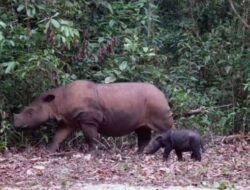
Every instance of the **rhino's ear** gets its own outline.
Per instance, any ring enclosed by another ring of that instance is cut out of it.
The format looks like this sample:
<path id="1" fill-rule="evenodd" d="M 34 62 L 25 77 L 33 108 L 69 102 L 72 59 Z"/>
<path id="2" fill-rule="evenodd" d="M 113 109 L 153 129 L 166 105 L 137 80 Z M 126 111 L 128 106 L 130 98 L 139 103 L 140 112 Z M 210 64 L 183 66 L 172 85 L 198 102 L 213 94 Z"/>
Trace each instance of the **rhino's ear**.
<path id="1" fill-rule="evenodd" d="M 50 95 L 45 95 L 47 96 L 43 97 L 43 101 L 46 102 L 50 102 L 54 100 L 55 98 L 56 97 L 52 94 L 48 94 Z"/>

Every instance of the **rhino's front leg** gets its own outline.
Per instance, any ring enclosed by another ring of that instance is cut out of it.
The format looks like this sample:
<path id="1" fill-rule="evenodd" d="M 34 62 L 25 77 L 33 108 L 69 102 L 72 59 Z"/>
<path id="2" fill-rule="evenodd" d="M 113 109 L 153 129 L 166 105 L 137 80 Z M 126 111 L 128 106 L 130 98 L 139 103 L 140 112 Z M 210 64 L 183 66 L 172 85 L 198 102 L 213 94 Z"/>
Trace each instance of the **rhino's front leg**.
<path id="1" fill-rule="evenodd" d="M 75 119 L 82 130 L 85 136 L 87 142 L 89 146 L 89 151 L 92 151 L 97 149 L 97 145 L 99 141 L 99 134 L 98 132 L 99 124 L 102 120 L 103 117 L 101 112 L 100 112 L 96 110 L 91 110 L 93 111 L 80 111 L 80 112 L 76 114 Z"/>
<path id="2" fill-rule="evenodd" d="M 94 125 L 81 124 L 81 127 L 85 136 L 87 143 L 89 147 L 89 151 L 91 152 L 96 150 L 97 148 L 97 147 L 99 136 L 97 129 L 98 128 Z"/>
<path id="3" fill-rule="evenodd" d="M 60 145 L 74 130 L 74 128 L 70 126 L 66 126 L 66 124 L 62 123 L 61 123 L 56 131 L 55 135 L 54 135 L 52 143 L 49 145 L 48 149 L 50 152 L 54 152 L 58 150 Z"/>

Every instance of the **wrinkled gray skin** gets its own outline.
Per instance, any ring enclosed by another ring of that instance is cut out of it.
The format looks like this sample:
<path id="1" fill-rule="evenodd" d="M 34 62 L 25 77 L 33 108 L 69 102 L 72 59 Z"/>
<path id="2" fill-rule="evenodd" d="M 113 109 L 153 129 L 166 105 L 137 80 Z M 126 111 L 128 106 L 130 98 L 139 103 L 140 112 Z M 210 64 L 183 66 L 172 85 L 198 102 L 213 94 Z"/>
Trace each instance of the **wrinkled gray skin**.
<path id="1" fill-rule="evenodd" d="M 58 127 L 50 147 L 50 151 L 57 151 L 60 145 L 70 134 L 76 130 L 82 130 L 89 146 L 90 150 L 96 149 L 96 141 L 98 141 L 100 135 L 111 136 L 116 137 L 126 135 L 132 132 L 136 133 L 138 137 L 138 151 L 142 152 L 145 146 L 149 143 L 151 136 L 151 130 L 161 132 L 165 131 L 174 125 L 172 114 L 166 98 L 162 92 L 158 88 L 151 84 L 147 83 L 124 83 L 102 84 L 94 83 L 90 81 L 82 80 L 78 80 L 63 86 L 52 89 L 38 96 L 31 104 L 26 107 L 18 114 L 14 114 L 14 126 L 17 128 L 35 128 L 49 120 L 56 120 L 58 123 Z"/>
<path id="2" fill-rule="evenodd" d="M 178 158 L 179 161 L 183 160 L 182 156 L 182 152 L 188 152 L 188 151 L 192 152 L 191 157 L 193 159 L 197 161 L 201 161 L 201 150 L 202 148 L 204 152 L 204 149 L 201 142 L 201 138 L 199 134 L 198 133 L 191 130 L 184 130 L 186 129 L 180 130 L 175 129 L 171 129 L 159 135 L 158 135 L 154 138 L 153 138 L 145 149 L 145 153 L 148 154 L 152 154 L 159 150 L 159 149 L 163 147 L 165 149 L 163 157 L 167 160 L 168 157 L 171 151 L 174 149 Z"/>

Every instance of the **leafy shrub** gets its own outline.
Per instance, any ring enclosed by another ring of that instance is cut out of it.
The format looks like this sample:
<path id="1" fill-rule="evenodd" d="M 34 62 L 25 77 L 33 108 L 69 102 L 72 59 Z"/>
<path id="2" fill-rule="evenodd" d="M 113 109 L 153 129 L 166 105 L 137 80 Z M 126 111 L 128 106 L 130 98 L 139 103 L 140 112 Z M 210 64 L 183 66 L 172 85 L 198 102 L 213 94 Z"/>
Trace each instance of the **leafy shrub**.
<path id="1" fill-rule="evenodd" d="M 226 0 L 217 1 L 148 1 L 144 0 L 134 1 L 92 1 L 33 1 L 15 0 L 0 3 L 0 119 L 1 123 L 0 134 L 0 149 L 15 145 L 20 146 L 33 142 L 47 142 L 51 137 L 51 124 L 47 124 L 44 129 L 29 134 L 15 131 L 12 126 L 13 115 L 30 102 L 40 93 L 50 88 L 60 85 L 64 85 L 76 79 L 86 79 L 106 83 L 126 81 L 145 81 L 153 83 L 161 89 L 169 99 L 174 115 L 180 115 L 189 110 L 204 106 L 210 112 L 188 118 L 181 117 L 177 122 L 179 127 L 195 128 L 204 133 L 211 131 L 218 134 L 228 134 L 241 131 L 249 132 L 250 73 L 249 30 L 234 13 Z M 247 18 L 246 12 L 249 8 L 247 1 L 238 1 L 233 3 L 239 13 Z M 81 139 L 82 135 L 77 134 L 73 139 Z"/>

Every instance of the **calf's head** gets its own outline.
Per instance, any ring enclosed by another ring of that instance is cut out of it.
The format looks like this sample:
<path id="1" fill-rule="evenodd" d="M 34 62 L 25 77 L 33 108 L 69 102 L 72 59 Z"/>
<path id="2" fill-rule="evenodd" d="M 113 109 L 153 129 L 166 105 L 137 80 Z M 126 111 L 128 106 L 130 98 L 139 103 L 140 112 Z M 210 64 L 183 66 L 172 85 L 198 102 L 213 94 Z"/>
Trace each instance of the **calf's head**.
<path id="1" fill-rule="evenodd" d="M 162 146 L 163 147 L 162 139 L 162 135 L 159 135 L 157 136 L 151 140 L 147 146 L 146 145 L 145 152 L 147 154 L 152 154 L 159 150 Z"/>
<path id="2" fill-rule="evenodd" d="M 36 99 L 33 103 L 25 108 L 18 114 L 14 114 L 14 127 L 19 128 L 31 128 L 36 127 L 40 125 L 50 119 L 51 113 L 51 108 L 50 104 L 53 100 L 54 102 L 55 96 L 52 94 L 45 94 Z"/>

